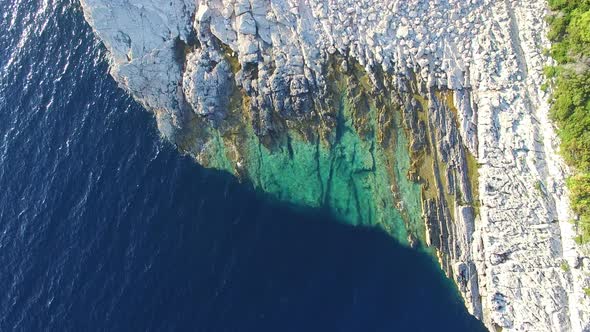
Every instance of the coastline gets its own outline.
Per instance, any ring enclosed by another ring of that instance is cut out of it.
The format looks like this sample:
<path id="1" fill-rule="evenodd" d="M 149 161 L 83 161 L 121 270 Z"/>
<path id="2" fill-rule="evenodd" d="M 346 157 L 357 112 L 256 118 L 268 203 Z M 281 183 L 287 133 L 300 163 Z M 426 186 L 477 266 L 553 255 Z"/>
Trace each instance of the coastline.
<path id="1" fill-rule="evenodd" d="M 151 1 L 137 0 L 153 18 L 154 39 L 142 40 L 137 34 L 144 26 L 129 26 L 128 20 L 139 7 L 105 7 L 100 0 L 83 0 L 84 15 L 111 53 L 111 75 L 148 109 L 158 114 L 158 125 L 164 136 L 175 142 L 188 119 L 205 118 L 199 128 L 221 128 L 228 117 L 219 101 L 230 91 L 240 90 L 244 100 L 238 106 L 248 114 L 249 137 L 272 146 L 277 133 L 291 137 L 296 132 L 313 145 L 334 143 L 330 133 L 337 125 L 337 111 L 325 100 L 334 100 L 326 68 L 330 54 L 348 54 L 339 61 L 341 73 L 362 73 L 357 83 L 361 92 L 350 93 L 350 99 L 363 104 L 380 101 L 379 94 L 398 94 L 390 100 L 400 108 L 409 140 L 431 148 L 428 161 L 433 172 L 429 185 L 438 189 L 428 201 L 428 190 L 422 192 L 422 210 L 429 234 L 425 242 L 439 250 L 441 266 L 456 281 L 470 311 L 490 328 L 549 330 L 582 330 L 588 320 L 589 303 L 581 288 L 587 267 L 571 264 L 582 256 L 574 242 L 564 180 L 563 162 L 555 152 L 554 131 L 548 121 L 547 97 L 540 89 L 543 79 L 542 68 L 548 61 L 541 51 L 547 46 L 545 22 L 533 14 L 547 10 L 544 1 L 494 2 L 484 2 L 470 6 L 457 2 L 449 18 L 437 16 L 437 8 L 420 7 L 410 10 L 397 2 L 380 13 L 319 6 L 298 7 L 285 0 L 276 4 L 289 15 L 276 17 L 281 12 L 260 2 L 234 4 L 231 11 L 224 12 L 224 2 L 214 1 L 193 8 L 190 1 L 174 1 L 167 15 L 151 10 Z M 243 159 L 235 156 L 243 136 L 233 143 L 232 159 L 208 165 L 213 142 L 231 147 L 218 139 L 191 140 L 197 144 L 185 151 L 203 165 L 225 169 L 237 175 L 243 171 Z M 176 63 L 176 41 L 180 39 L 190 44 L 193 12 L 199 49 L 196 57 L 205 64 L 209 58 L 228 65 L 190 67 L 190 79 L 180 80 L 189 67 Z M 332 29 L 366 16 L 367 36 L 379 31 L 381 37 L 360 39 L 360 31 L 341 33 Z M 365 124 L 367 115 L 359 107 L 352 119 L 356 131 L 378 128 Z M 477 159 L 478 189 L 473 191 L 467 156 L 470 152 Z M 453 108 L 436 96 L 437 91 L 452 90 Z M 233 71 L 230 59 L 223 60 L 224 47 L 234 53 L 239 66 Z M 459 22 L 459 30 L 439 30 L 446 20 Z M 101 24 L 111 18 L 126 39 Z M 574 268 L 564 272 L 560 266 L 565 257 Z M 141 76 L 144 69 L 156 74 L 165 70 L 166 76 Z M 286 34 L 298 42 L 295 47 L 280 38 Z M 151 45 L 154 49 L 138 49 L 136 44 Z M 266 14 L 274 12 L 276 21 L 269 20 Z M 305 34 L 314 27 L 321 27 L 318 32 Z M 455 179 L 456 186 L 441 179 Z M 177 89 L 177 84 L 196 88 Z M 420 17 L 433 22 L 425 26 Z M 385 43 L 400 47 L 385 49 Z M 430 39 L 435 49 L 426 48 Z M 154 37 L 166 35 L 163 42 Z M 347 12 L 344 18 L 334 13 Z M 372 115 L 377 108 L 367 108 Z M 471 192 L 479 192 L 479 200 Z M 474 212 L 476 203 L 480 214 Z"/>

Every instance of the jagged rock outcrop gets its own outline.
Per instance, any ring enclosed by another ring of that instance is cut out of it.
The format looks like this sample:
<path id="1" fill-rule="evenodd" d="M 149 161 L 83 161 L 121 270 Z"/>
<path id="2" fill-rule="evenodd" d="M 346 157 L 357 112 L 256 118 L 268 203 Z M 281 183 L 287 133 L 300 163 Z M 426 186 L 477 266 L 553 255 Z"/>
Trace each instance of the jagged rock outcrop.
<path id="1" fill-rule="evenodd" d="M 183 91 L 185 99 L 195 113 L 202 116 L 209 115 L 223 116 L 228 106 L 228 103 L 232 90 L 230 81 L 233 77 L 229 63 L 218 51 L 208 51 L 196 50 L 188 55 L 186 59 L 186 66 L 183 77 L 182 82 Z"/>
<path id="2" fill-rule="evenodd" d="M 422 211 L 427 231 L 426 242 L 439 250 L 441 265 L 457 283 L 469 309 L 490 328 L 524 331 L 578 331 L 590 328 L 590 301 L 582 289 L 590 285 L 588 259 L 573 241 L 574 233 L 564 183 L 566 170 L 556 152 L 557 142 L 548 118 L 547 96 L 540 88 L 543 81 L 542 68 L 549 61 L 541 52 L 547 45 L 543 15 L 547 8 L 543 0 L 336 1 L 332 0 L 173 0 L 163 3 L 152 0 L 81 0 L 85 16 L 109 51 L 112 76 L 148 109 L 154 111 L 162 134 L 205 163 L 219 157 L 211 153 L 212 146 L 223 145 L 212 130 L 232 128 L 232 135 L 245 135 L 246 130 L 235 123 L 247 122 L 256 136 L 269 144 L 291 129 L 313 144 L 337 135 L 338 113 L 332 73 L 336 61 L 340 72 L 352 76 L 361 71 L 368 77 L 350 81 L 366 90 L 362 96 L 347 91 L 356 106 L 354 124 L 361 132 L 375 108 L 365 99 L 400 106 L 404 126 L 410 135 L 409 149 L 416 165 L 411 178 L 422 185 Z M 229 166 L 239 177 L 248 173 L 244 148 L 237 144 L 225 147 L 225 154 L 234 156 Z M 391 126 L 391 105 L 381 110 L 379 126 Z M 374 168 L 375 155 L 372 162 L 366 162 L 368 171 Z M 564 260 L 569 262 L 569 269 L 562 269 Z M 399 210 L 403 210 L 402 200 L 397 199 Z M 377 134 L 387 136 L 387 127 Z"/>

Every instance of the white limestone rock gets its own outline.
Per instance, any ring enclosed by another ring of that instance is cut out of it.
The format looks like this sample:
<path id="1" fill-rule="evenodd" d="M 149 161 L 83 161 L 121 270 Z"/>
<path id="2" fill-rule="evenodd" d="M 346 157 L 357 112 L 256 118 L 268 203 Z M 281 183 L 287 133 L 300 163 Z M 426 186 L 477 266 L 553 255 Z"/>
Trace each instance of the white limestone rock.
<path id="1" fill-rule="evenodd" d="M 223 115 L 226 110 L 233 86 L 231 82 L 232 76 L 230 65 L 221 55 L 213 51 L 209 52 L 198 50 L 189 54 L 187 58 L 187 65 L 183 77 L 182 85 L 185 98 L 195 112 L 200 115 Z"/>
<path id="2" fill-rule="evenodd" d="M 81 0 L 84 16 L 108 49 L 111 57 L 110 74 L 139 101 L 148 109 L 156 110 L 162 115 L 158 117 L 159 122 L 168 121 L 167 125 L 162 123 L 161 128 L 167 128 L 161 132 L 167 137 L 172 137 L 174 130 L 169 129 L 177 126 L 181 101 L 179 98 L 178 83 L 182 73 L 175 48 L 179 40 L 187 41 L 191 33 L 191 17 L 196 9 L 193 0 L 175 0 L 163 5 L 158 1 L 153 0 L 135 1 L 122 1 L 114 4 L 104 0 Z"/>

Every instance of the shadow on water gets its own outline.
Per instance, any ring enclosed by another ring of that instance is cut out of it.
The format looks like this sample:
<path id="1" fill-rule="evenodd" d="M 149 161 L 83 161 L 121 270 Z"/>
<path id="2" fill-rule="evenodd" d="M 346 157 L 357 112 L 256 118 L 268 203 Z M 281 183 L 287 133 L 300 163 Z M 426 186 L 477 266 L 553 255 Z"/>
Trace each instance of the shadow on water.
<path id="1" fill-rule="evenodd" d="M 326 211 L 291 207 L 273 201 L 237 182 L 227 174 L 203 169 L 184 157 L 170 188 L 166 182 L 159 188 L 175 199 L 157 209 L 144 227 L 145 237 L 135 251 L 144 255 L 157 255 L 150 258 L 136 255 L 128 268 L 131 279 L 118 302 L 105 313 L 99 302 L 94 304 L 92 313 L 78 312 L 71 315 L 79 320 L 73 325 L 137 330 L 150 329 L 186 329 L 208 331 L 426 331 L 434 330 L 475 331 L 482 329 L 481 324 L 466 312 L 461 300 L 430 256 L 397 244 L 395 240 L 379 229 L 349 226 L 334 219 Z M 119 276 L 122 262 L 113 257 L 103 272 Z M 153 203 L 139 198 L 129 210 L 142 209 L 158 202 L 155 197 Z M 137 197 L 151 198 L 156 188 L 143 187 Z M 89 308 L 84 297 L 74 298 L 73 308 Z M 154 173 L 146 176 L 161 176 L 158 165 L 154 165 Z M 146 222 L 136 219 L 135 224 Z M 118 244 L 116 236 L 112 244 Z"/>

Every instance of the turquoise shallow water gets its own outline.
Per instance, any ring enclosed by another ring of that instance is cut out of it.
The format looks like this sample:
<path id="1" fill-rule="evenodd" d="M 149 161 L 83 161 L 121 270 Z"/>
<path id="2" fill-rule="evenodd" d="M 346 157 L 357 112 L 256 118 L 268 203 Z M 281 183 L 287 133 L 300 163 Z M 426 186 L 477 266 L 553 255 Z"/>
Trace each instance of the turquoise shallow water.
<path id="1" fill-rule="evenodd" d="M 379 142 L 378 135 L 384 135 L 375 115 L 381 111 L 371 107 L 361 120 L 366 122 L 361 133 L 351 98 L 344 92 L 341 97 L 337 125 L 332 130 L 331 142 L 303 139 L 296 129 L 288 131 L 288 139 L 269 147 L 262 144 L 249 125 L 243 123 L 226 134 L 215 129 L 209 129 L 211 133 L 207 151 L 206 162 L 210 167 L 236 173 L 241 179 L 278 200 L 300 206 L 328 209 L 338 220 L 351 225 L 379 226 L 398 241 L 407 245 L 410 232 L 413 239 L 424 239 L 425 235 L 421 206 L 421 185 L 409 180 L 410 162 L 406 133 L 401 124 L 401 114 L 395 109 L 384 109 L 392 114 L 391 131 L 392 138 L 387 138 L 387 143 Z M 239 132 L 240 138 L 236 139 L 234 132 Z M 239 159 L 239 166 L 234 166 Z"/>
<path id="2" fill-rule="evenodd" d="M 78 3 L 65 0 L 0 1 L 0 189 L 0 331 L 8 331 L 288 331 L 476 331 L 482 326 L 466 312 L 451 285 L 430 257 L 403 246 L 387 234 L 375 228 L 349 226 L 324 209 L 285 206 L 224 172 L 203 169 L 159 138 L 153 118 L 122 91 L 108 75 L 104 50 L 95 40 L 83 19 Z"/>

